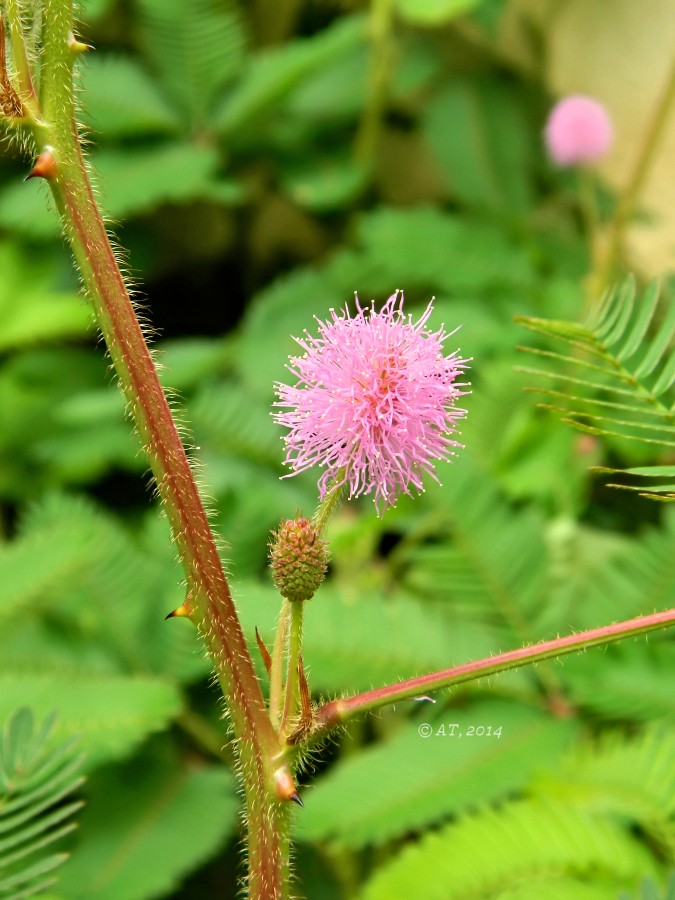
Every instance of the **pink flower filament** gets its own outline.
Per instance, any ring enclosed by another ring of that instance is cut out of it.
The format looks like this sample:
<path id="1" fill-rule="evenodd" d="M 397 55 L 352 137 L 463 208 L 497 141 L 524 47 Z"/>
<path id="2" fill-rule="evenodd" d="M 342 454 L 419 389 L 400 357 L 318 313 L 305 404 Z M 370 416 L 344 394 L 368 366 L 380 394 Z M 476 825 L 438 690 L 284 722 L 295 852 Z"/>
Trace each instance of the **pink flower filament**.
<path id="1" fill-rule="evenodd" d="M 395 502 L 399 494 L 422 490 L 422 476 L 427 473 L 436 479 L 433 462 L 450 458 L 461 445 L 451 437 L 466 411 L 454 406 L 455 400 L 466 392 L 456 379 L 469 365 L 455 353 L 443 356 L 443 343 L 449 335 L 442 329 L 433 333 L 425 327 L 433 308 L 431 302 L 416 324 L 402 313 L 403 295 L 396 292 L 379 312 L 361 309 L 357 299 L 357 314 L 352 318 L 346 309 L 340 317 L 332 310 L 329 322 L 319 321 L 319 336 L 296 339 L 305 354 L 291 359 L 289 370 L 296 380 L 295 386 L 277 384 L 278 406 L 285 411 L 273 413 L 276 422 L 288 428 L 285 462 L 297 473 L 317 465 L 325 469 L 318 483 L 321 498 L 334 486 L 348 483 L 350 497 L 373 493 L 378 512 Z"/>

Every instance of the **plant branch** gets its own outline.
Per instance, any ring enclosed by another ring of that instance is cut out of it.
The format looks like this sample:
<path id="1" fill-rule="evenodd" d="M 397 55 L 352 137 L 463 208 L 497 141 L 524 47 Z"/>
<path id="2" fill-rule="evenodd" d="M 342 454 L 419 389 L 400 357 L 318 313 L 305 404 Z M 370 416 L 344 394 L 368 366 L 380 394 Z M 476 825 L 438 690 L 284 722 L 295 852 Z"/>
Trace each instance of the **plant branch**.
<path id="1" fill-rule="evenodd" d="M 427 692 L 449 687 L 482 677 L 497 674 L 526 665 L 616 641 L 626 637 L 637 636 L 675 624 L 675 609 L 665 611 L 536 644 L 411 679 L 324 704 L 316 711 L 315 728 L 311 736 L 312 741 L 321 737 L 334 728 L 359 715 L 399 701 L 412 699 Z"/>
<path id="2" fill-rule="evenodd" d="M 180 435 L 173 419 L 94 196 L 83 156 L 75 116 L 72 70 L 79 45 L 72 41 L 73 15 L 71 0 L 47 0 L 43 3 L 40 96 L 41 123 L 34 128 L 34 139 L 43 164 L 31 173 L 47 178 L 87 293 L 147 454 L 186 575 L 188 594 L 183 607 L 199 628 L 214 662 L 232 726 L 248 806 L 249 846 L 249 890 L 251 898 L 279 898 L 287 896 L 288 828 L 281 827 L 288 819 L 287 802 L 295 792 L 289 771 L 278 761 L 280 746 L 268 714 L 216 544 Z"/>

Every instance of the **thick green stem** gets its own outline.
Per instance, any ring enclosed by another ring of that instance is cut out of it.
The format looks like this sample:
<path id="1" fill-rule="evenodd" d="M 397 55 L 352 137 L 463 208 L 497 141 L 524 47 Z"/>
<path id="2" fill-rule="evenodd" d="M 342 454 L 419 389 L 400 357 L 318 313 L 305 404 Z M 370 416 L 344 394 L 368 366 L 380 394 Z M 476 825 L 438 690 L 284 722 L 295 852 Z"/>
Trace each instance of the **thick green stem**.
<path id="1" fill-rule="evenodd" d="M 278 621 L 272 657 L 272 663 L 270 675 L 270 698 L 269 703 L 271 723 L 277 730 L 280 725 L 283 690 L 283 669 L 291 612 L 291 603 L 284 599 Z"/>
<path id="2" fill-rule="evenodd" d="M 304 605 L 304 601 L 296 601 L 289 604 L 291 618 L 290 623 L 289 646 L 286 689 L 283 718 L 281 728 L 281 733 L 286 736 L 292 729 L 298 713 L 298 689 L 299 681 L 298 668 L 301 656 Z M 285 599 L 284 604 L 289 603 Z"/>
<path id="3" fill-rule="evenodd" d="M 47 0 L 43 5 L 42 73 L 40 83 L 41 125 L 34 130 L 38 151 L 48 153 L 54 164 L 48 180 L 66 233 L 104 338 L 148 456 L 186 575 L 188 594 L 186 605 L 203 636 L 216 667 L 234 733 L 247 801 L 251 898 L 281 898 L 287 895 L 287 829 L 277 827 L 288 819 L 287 802 L 293 790 L 290 775 L 277 760 L 281 747 L 269 718 L 211 528 L 181 440 L 159 380 L 93 194 L 83 158 L 75 118 L 72 77 L 73 51 L 68 42 L 74 25 L 70 0 Z"/>

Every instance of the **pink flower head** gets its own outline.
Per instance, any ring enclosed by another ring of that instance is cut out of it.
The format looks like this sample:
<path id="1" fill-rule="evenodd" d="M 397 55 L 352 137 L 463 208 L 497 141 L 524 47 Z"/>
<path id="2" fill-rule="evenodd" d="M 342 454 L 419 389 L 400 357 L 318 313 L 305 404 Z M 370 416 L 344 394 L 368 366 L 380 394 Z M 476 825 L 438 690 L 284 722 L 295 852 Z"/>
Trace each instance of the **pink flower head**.
<path id="1" fill-rule="evenodd" d="M 545 130 L 545 140 L 550 155 L 554 162 L 561 166 L 569 166 L 579 163 L 587 163 L 599 159 L 608 151 L 613 139 L 613 127 L 606 109 L 598 102 L 588 97 L 573 94 L 561 100 L 553 108 L 549 116 Z"/>
<path id="2" fill-rule="evenodd" d="M 456 351 L 444 357 L 442 344 L 450 335 L 442 328 L 434 333 L 425 326 L 432 312 L 432 301 L 416 324 L 403 313 L 403 292 L 394 293 L 379 312 L 362 309 L 356 298 L 357 313 L 351 318 L 347 309 L 339 316 L 332 309 L 329 322 L 319 321 L 319 336 L 296 339 L 305 354 L 291 358 L 289 370 L 296 379 L 295 386 L 277 385 L 278 400 L 274 405 L 285 411 L 274 413 L 275 421 L 290 430 L 285 436 L 287 464 L 297 473 L 316 465 L 325 469 L 318 482 L 321 499 L 335 485 L 348 484 L 350 497 L 373 493 L 378 513 L 412 487 L 420 492 L 424 472 L 435 478 L 433 461 L 448 459 L 461 444 L 449 437 L 466 411 L 453 405 L 467 384 L 455 382 L 468 366 L 468 361 L 458 357 Z"/>

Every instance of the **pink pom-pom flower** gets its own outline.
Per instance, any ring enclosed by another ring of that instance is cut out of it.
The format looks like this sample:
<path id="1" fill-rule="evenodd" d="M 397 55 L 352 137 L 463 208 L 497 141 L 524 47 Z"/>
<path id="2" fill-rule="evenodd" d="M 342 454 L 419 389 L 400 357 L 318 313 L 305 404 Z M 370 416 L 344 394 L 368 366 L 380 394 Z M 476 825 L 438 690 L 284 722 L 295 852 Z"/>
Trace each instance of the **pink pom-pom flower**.
<path id="1" fill-rule="evenodd" d="M 561 100 L 552 109 L 545 128 L 545 140 L 550 155 L 554 162 L 561 166 L 568 166 L 592 162 L 602 157 L 610 148 L 613 138 L 613 127 L 609 116 L 603 105 L 591 98 L 579 95 L 572 95 Z"/>
<path id="2" fill-rule="evenodd" d="M 356 299 L 356 313 L 352 318 L 347 309 L 339 315 L 332 309 L 329 321 L 318 320 L 319 336 L 295 339 L 305 353 L 290 360 L 289 370 L 296 380 L 294 387 L 278 383 L 275 421 L 290 430 L 285 436 L 286 462 L 293 470 L 291 476 L 317 465 L 325 469 L 318 482 L 321 499 L 336 485 L 349 485 L 349 497 L 372 494 L 379 514 L 402 494 L 422 490 L 422 475 L 427 474 L 435 478 L 434 461 L 449 459 L 461 445 L 451 437 L 466 411 L 455 406 L 455 401 L 465 393 L 466 384 L 457 381 L 469 364 L 457 356 L 458 350 L 446 356 L 442 345 L 450 335 L 442 328 L 434 332 L 426 327 L 432 311 L 432 300 L 416 323 L 403 313 L 403 293 L 395 292 L 379 311 L 361 308 Z"/>

